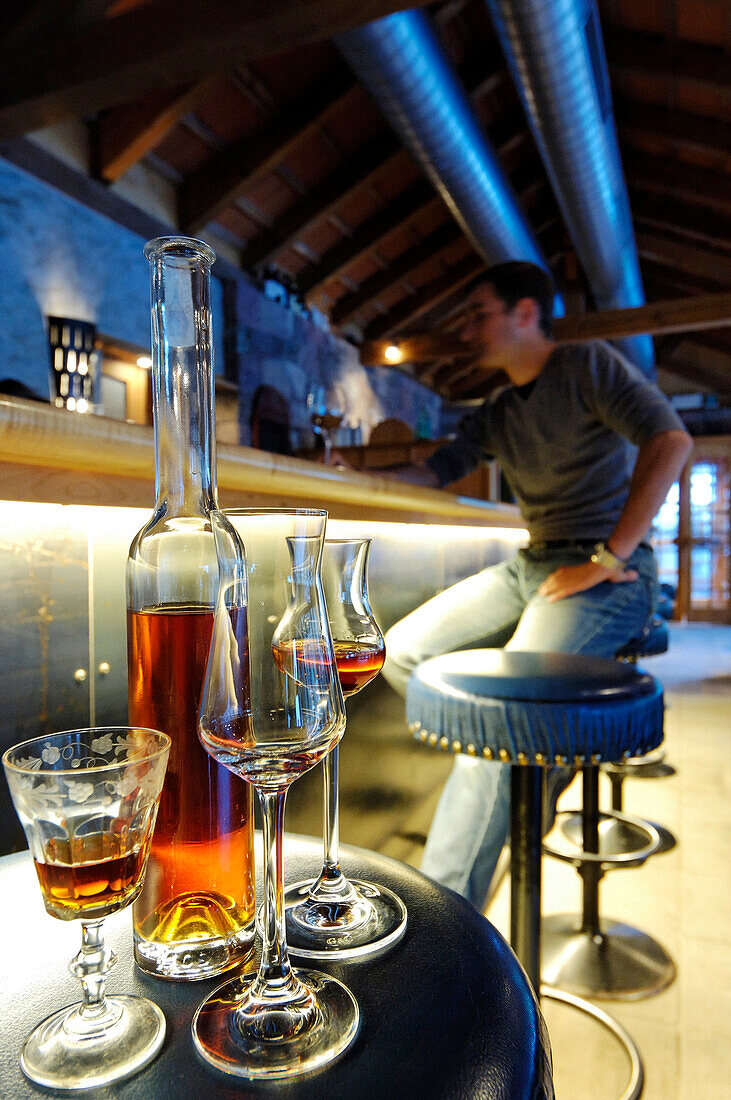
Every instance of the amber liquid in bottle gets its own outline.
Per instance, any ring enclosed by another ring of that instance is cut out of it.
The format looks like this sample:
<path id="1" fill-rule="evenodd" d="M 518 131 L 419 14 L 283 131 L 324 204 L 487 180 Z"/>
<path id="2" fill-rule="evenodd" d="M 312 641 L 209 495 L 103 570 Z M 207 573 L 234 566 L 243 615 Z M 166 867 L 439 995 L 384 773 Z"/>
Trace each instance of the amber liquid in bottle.
<path id="1" fill-rule="evenodd" d="M 195 980 L 213 976 L 241 963 L 253 947 L 253 804 L 245 785 L 208 756 L 198 738 L 198 716 L 213 626 L 213 610 L 218 584 L 218 565 L 209 513 L 217 507 L 210 267 L 216 257 L 204 242 L 174 237 L 149 241 L 144 250 L 151 266 L 152 387 L 155 452 L 155 504 L 152 516 L 131 542 L 127 568 L 129 722 L 158 729 L 169 735 L 172 743 L 144 887 L 133 908 L 135 960 L 143 970 L 168 979 Z"/>
<path id="2" fill-rule="evenodd" d="M 249 856 L 254 837 L 250 787 L 210 757 L 198 739 L 197 716 L 213 626 L 213 611 L 178 606 L 128 613 L 129 716 L 132 724 L 168 731 L 172 742 L 145 881 L 134 910 L 134 929 L 148 944 L 191 941 L 191 947 L 204 938 L 221 941 L 221 953 L 254 918 L 253 864 Z M 231 965 L 241 959 L 232 956 Z"/>

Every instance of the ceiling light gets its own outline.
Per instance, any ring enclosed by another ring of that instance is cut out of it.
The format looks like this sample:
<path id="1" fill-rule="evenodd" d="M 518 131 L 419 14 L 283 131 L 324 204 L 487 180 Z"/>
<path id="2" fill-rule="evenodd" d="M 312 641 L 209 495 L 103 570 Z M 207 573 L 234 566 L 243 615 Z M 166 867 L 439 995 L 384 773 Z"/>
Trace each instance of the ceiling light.
<path id="1" fill-rule="evenodd" d="M 391 363 L 397 363 L 401 361 L 402 357 L 401 349 L 396 344 L 390 344 L 385 349 L 384 356 L 387 361 Z"/>
<path id="2" fill-rule="evenodd" d="M 148 356 L 140 356 L 137 360 L 137 365 L 141 368 L 150 369 L 152 365 L 152 359 Z"/>

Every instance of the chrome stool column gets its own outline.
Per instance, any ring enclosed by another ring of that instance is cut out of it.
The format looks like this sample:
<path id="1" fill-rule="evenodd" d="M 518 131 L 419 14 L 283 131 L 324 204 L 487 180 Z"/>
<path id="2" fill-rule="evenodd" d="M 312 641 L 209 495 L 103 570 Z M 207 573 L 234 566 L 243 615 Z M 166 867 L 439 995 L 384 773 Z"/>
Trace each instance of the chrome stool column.
<path id="1" fill-rule="evenodd" d="M 458 652 L 430 659 L 414 670 L 407 692 L 407 715 L 411 730 L 420 741 L 439 749 L 511 764 L 511 942 L 536 992 L 586 1012 L 617 1036 L 630 1060 L 630 1080 L 621 1100 L 637 1100 L 643 1088 L 643 1067 L 639 1051 L 629 1035 L 608 1014 L 584 999 L 541 985 L 541 830 L 543 794 L 542 769 L 553 765 L 586 767 L 595 775 L 598 760 L 621 760 L 626 752 L 649 751 L 662 741 L 663 696 L 661 687 L 653 678 L 612 660 L 566 654 L 532 653 L 489 649 Z M 651 847 L 657 843 L 657 835 L 650 834 Z"/>

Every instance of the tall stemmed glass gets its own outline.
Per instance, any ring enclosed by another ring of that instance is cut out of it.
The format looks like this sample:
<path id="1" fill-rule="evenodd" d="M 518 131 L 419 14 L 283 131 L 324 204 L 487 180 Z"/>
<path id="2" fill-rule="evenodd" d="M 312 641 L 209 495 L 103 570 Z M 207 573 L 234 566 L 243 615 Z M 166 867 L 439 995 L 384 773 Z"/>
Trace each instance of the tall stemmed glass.
<path id="1" fill-rule="evenodd" d="M 320 385 L 308 394 L 307 403 L 311 421 L 314 432 L 322 437 L 324 446 L 324 464 L 329 465 L 333 443 L 332 433 L 341 426 L 344 414 L 341 388 L 337 386 L 328 389 Z"/>
<path id="2" fill-rule="evenodd" d="M 319 572 L 327 513 L 302 510 L 235 510 L 210 512 L 219 563 L 219 587 L 209 661 L 202 695 L 199 730 L 206 751 L 257 789 L 262 807 L 265 875 L 262 957 L 257 976 L 240 976 L 217 988 L 195 1013 L 192 1026 L 195 1045 L 202 1057 L 227 1073 L 255 1079 L 288 1078 L 317 1069 L 340 1055 L 356 1037 L 359 1009 L 350 991 L 337 980 L 313 970 L 293 971 L 289 963 L 283 917 L 282 836 L 285 800 L 289 784 L 320 761 L 338 743 L 344 729 L 344 710 Z"/>
<path id="3" fill-rule="evenodd" d="M 28 840 L 47 912 L 60 920 L 81 920 L 83 945 L 68 967 L 82 985 L 83 1001 L 53 1013 L 27 1037 L 21 1055 L 21 1068 L 31 1080 L 46 1087 L 70 1090 L 106 1085 L 135 1073 L 155 1058 L 165 1036 L 165 1019 L 160 1009 L 145 998 L 126 995 L 105 996 L 106 975 L 118 959 L 102 940 L 102 919 L 131 903 L 140 892 L 171 742 L 164 733 L 136 727 L 104 727 L 54 733 L 21 743 L 5 752 L 2 760 L 12 798 Z"/>
<path id="4" fill-rule="evenodd" d="M 359 880 L 349 880 L 342 873 L 339 862 L 339 750 L 336 746 L 323 763 L 324 787 L 324 863 L 318 879 L 313 882 L 298 882 L 285 891 L 285 909 L 288 940 L 293 954 L 307 958 L 321 959 L 361 957 L 386 948 L 398 941 L 405 931 L 407 916 L 406 907 L 399 897 L 385 887 Z M 323 581 L 339 676 L 344 696 L 348 697 L 359 691 L 381 671 L 385 657 L 384 640 L 370 607 L 367 585 L 367 569 L 371 539 L 326 540 L 322 569 Z"/>

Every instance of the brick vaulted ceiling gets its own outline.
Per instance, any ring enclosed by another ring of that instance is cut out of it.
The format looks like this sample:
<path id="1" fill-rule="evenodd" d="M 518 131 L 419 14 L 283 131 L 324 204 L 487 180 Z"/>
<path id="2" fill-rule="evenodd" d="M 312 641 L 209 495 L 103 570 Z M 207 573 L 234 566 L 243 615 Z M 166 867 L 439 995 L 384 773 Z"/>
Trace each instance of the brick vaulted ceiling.
<path id="1" fill-rule="evenodd" d="M 226 244 L 243 271 L 255 274 L 271 264 L 293 279 L 308 302 L 329 316 L 333 328 L 359 343 L 412 337 L 422 350 L 408 370 L 447 399 L 465 400 L 485 392 L 486 378 L 461 350 L 457 338 L 462 286 L 485 264 L 331 42 L 332 35 L 407 6 L 394 0 L 223 0 L 205 7 L 190 0 L 9 0 L 0 16 L 0 155 L 13 154 L 33 130 L 77 118 L 89 128 L 93 154 L 90 175 L 105 183 L 117 182 L 140 162 L 176 189 L 178 230 Z M 689 331 L 671 323 L 656 328 L 655 346 L 660 383 L 667 391 L 703 388 L 731 404 L 731 18 L 726 0 L 599 0 L 621 151 L 648 305 L 692 299 L 710 303 L 711 326 Z M 424 7 L 490 141 L 573 314 L 592 310 L 591 298 L 483 0 L 445 0 Z M 713 304 L 726 291 L 725 313 Z"/>

